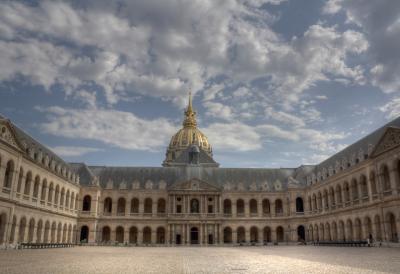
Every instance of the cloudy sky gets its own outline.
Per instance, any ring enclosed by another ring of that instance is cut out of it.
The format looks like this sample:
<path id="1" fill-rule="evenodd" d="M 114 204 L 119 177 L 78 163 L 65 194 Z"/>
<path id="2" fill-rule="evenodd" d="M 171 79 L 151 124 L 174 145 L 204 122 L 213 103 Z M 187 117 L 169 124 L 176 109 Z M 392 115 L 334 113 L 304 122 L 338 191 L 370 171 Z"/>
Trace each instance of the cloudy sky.
<path id="1" fill-rule="evenodd" d="M 66 160 L 102 165 L 160 166 L 171 136 L 180 128 L 189 88 L 193 92 L 199 127 L 209 138 L 214 150 L 214 159 L 226 167 L 293 167 L 302 164 L 317 163 L 400 115 L 400 1 L 340 0 L 235 0 L 217 1 L 213 0 L 123 1 L 97 0 L 90 1 L 0 1 L 0 112 L 35 138 L 55 151 Z"/>

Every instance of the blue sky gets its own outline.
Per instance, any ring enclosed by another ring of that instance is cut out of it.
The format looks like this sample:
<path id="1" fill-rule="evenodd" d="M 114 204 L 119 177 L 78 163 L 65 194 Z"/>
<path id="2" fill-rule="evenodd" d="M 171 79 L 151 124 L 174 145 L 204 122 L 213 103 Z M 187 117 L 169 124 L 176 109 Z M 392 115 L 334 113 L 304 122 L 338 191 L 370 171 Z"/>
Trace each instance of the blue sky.
<path id="1" fill-rule="evenodd" d="M 180 128 L 189 88 L 194 94 L 194 105 L 197 111 L 199 128 L 207 135 L 213 147 L 215 160 L 225 167 L 291 167 L 319 162 L 400 115 L 400 1 L 337 0 L 321 1 L 312 0 L 152 1 L 120 1 L 98 0 L 91 1 L 1 1 L 0 9 L 0 112 L 67 161 L 100 165 L 161 166 L 170 137 Z"/>

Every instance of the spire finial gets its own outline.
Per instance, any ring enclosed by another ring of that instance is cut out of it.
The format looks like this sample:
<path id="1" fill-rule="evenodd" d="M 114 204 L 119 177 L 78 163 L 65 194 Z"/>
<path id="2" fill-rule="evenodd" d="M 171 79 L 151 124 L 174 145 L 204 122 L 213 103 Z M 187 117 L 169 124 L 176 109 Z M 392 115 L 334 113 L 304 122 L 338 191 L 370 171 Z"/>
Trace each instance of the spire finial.
<path id="1" fill-rule="evenodd" d="M 188 104 L 187 108 L 184 113 L 185 114 L 185 118 L 183 122 L 183 126 L 186 127 L 195 127 L 197 126 L 196 117 L 196 113 L 193 108 L 192 103 L 192 98 L 191 91 L 189 88 L 189 95 Z"/>

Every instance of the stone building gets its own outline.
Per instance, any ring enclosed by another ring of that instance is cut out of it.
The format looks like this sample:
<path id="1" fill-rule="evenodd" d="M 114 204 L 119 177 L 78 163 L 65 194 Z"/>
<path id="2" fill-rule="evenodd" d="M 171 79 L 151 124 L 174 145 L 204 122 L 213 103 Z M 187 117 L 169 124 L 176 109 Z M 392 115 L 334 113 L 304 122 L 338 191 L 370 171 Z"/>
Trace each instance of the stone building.
<path id="1" fill-rule="evenodd" d="M 317 165 L 305 165 L 295 168 L 223 168 L 213 159 L 212 148 L 206 136 L 197 128 L 196 115 L 190 98 L 182 128 L 171 138 L 162 167 L 122 167 L 88 166 L 83 163 L 67 163 L 13 124 L 10 120 L 0 117 L 0 243 L 4 246 L 24 242 L 86 242 L 90 244 L 113 243 L 144 245 L 213 245 L 247 243 L 260 244 L 271 242 L 294 243 L 300 241 L 358 240 L 371 237 L 375 240 L 393 243 L 398 243 L 400 227 L 400 118 L 396 119 Z"/>

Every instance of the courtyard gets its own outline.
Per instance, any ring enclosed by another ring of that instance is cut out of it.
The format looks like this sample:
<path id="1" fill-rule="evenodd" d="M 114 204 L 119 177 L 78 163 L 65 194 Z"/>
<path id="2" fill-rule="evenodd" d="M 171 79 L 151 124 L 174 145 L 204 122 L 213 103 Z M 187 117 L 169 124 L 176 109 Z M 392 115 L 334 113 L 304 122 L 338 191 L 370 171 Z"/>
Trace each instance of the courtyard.
<path id="1" fill-rule="evenodd" d="M 86 247 L 80 247 L 57 249 L 25 250 L 0 250 L 0 273 L 7 273 L 385 273 L 399 273 L 400 265 L 400 248 L 356 248 L 334 247 L 292 246 L 244 247 L 101 247 L 90 246 Z"/>

